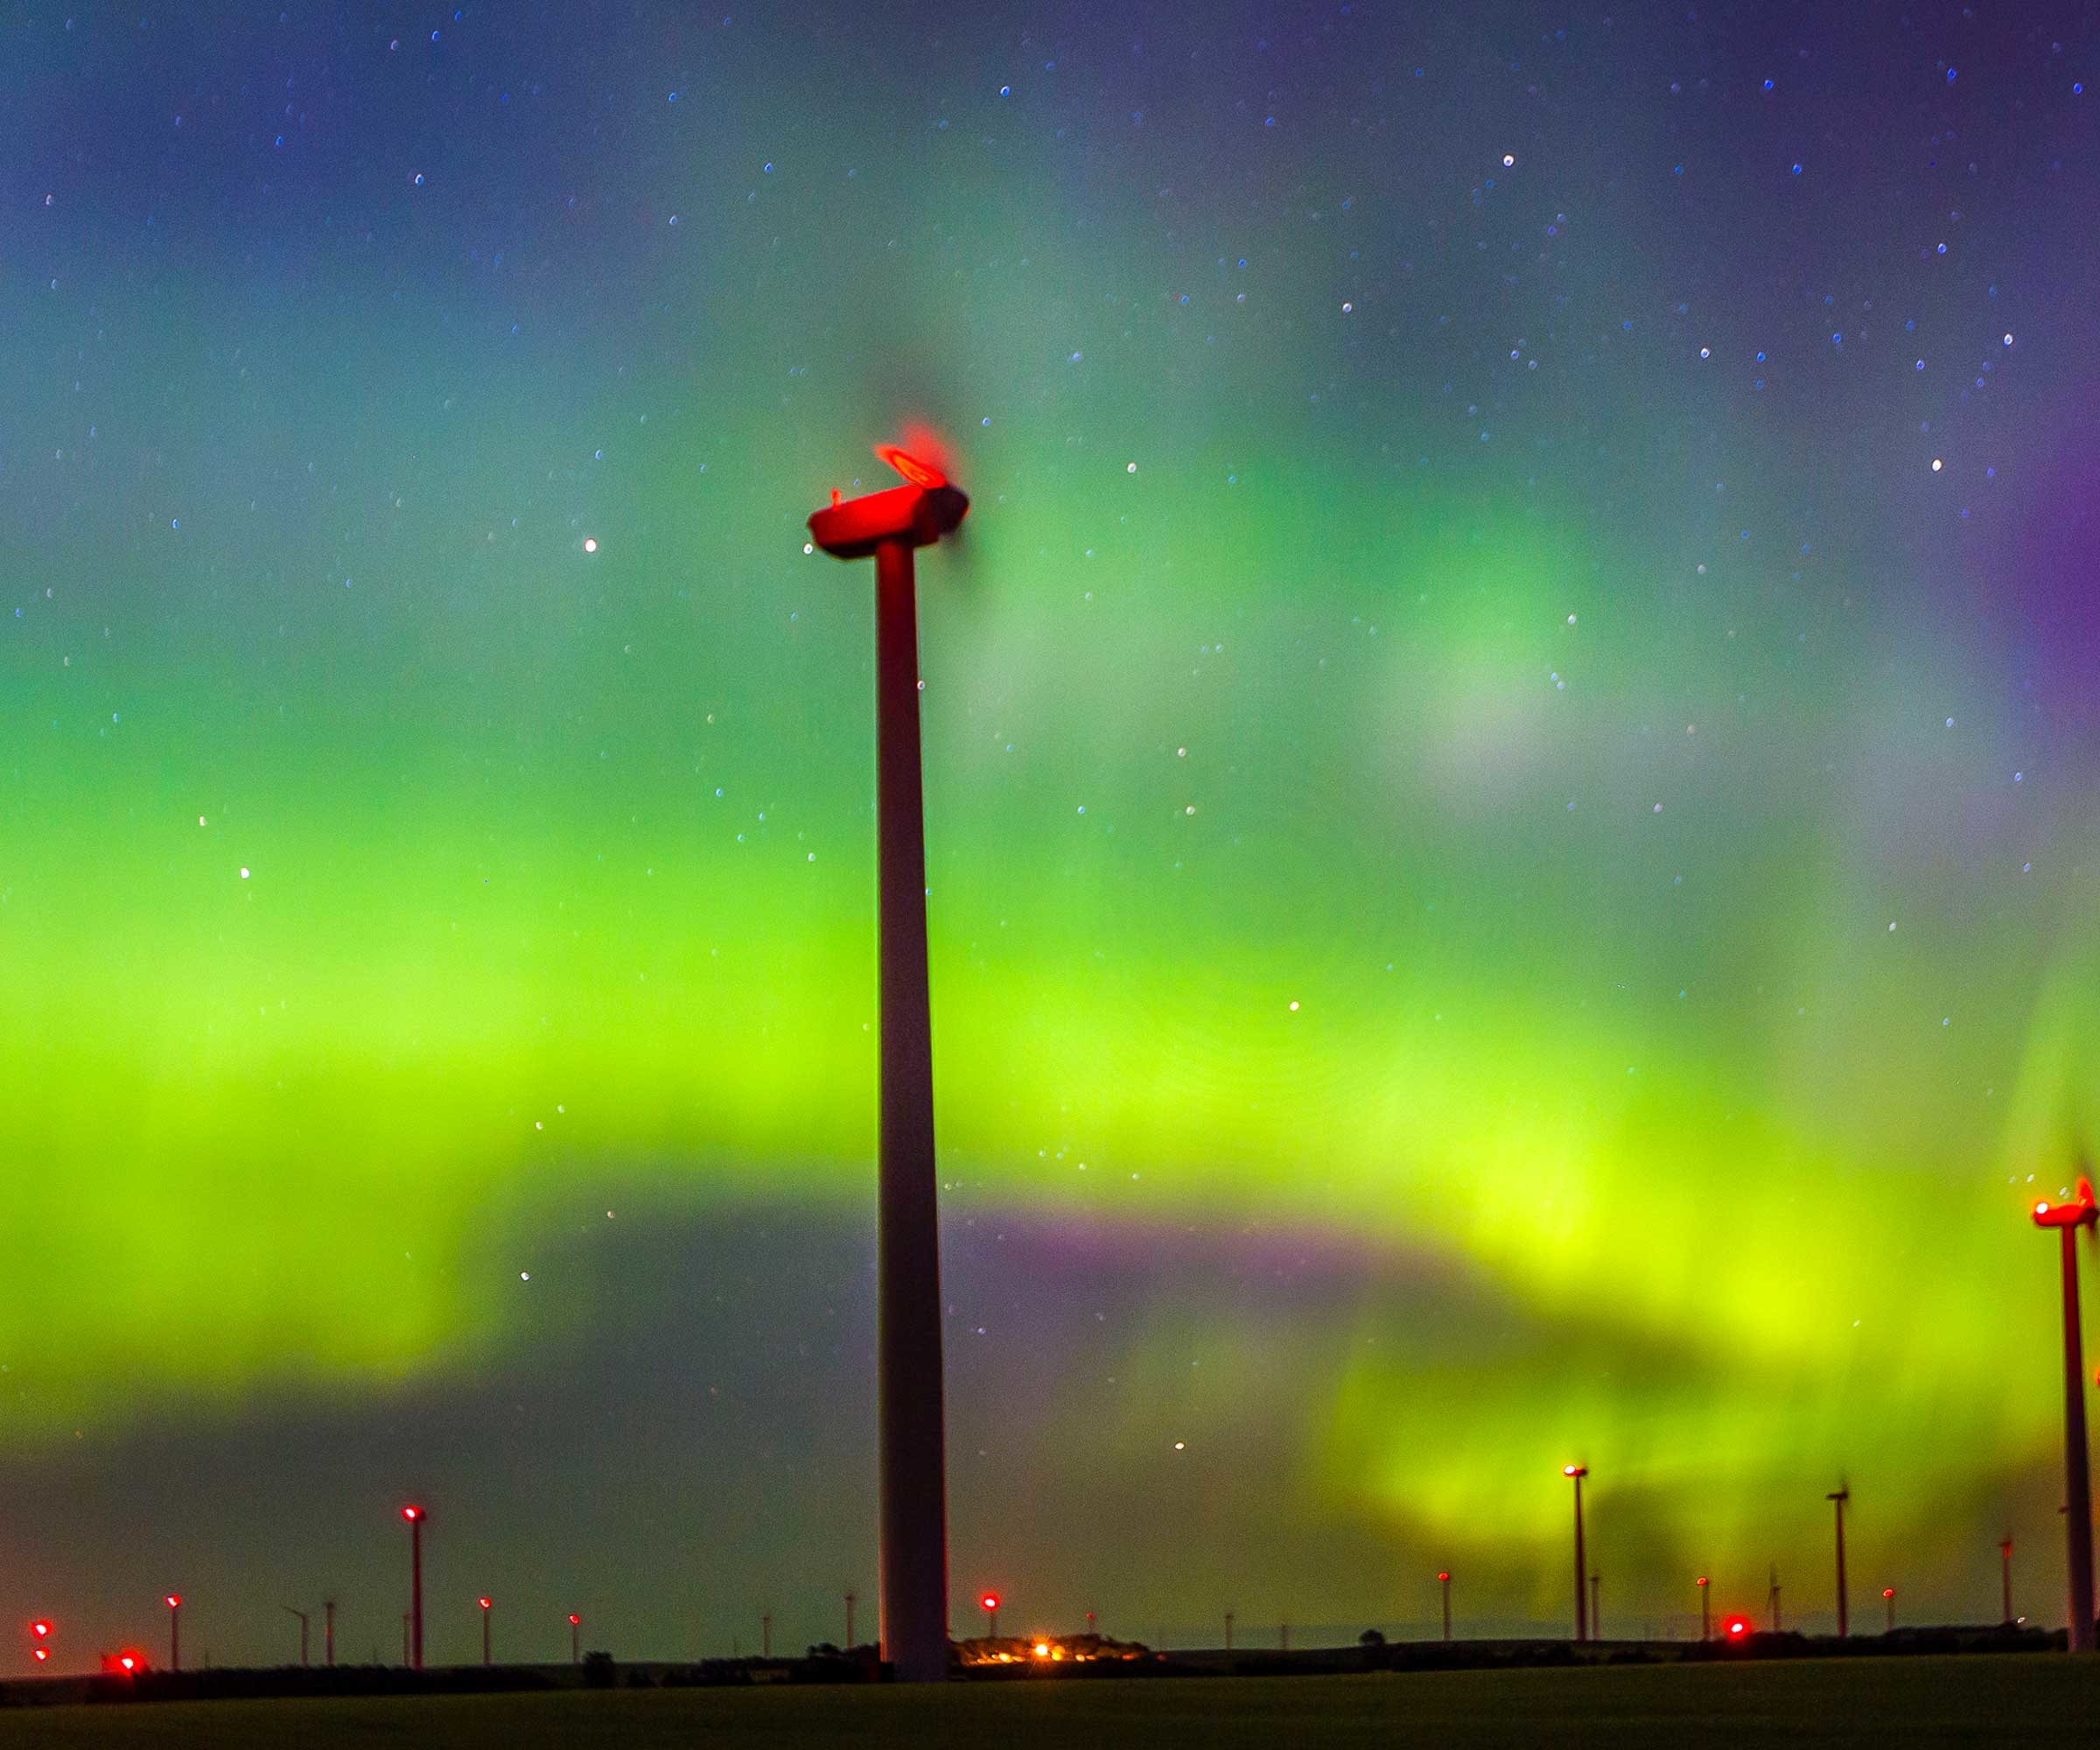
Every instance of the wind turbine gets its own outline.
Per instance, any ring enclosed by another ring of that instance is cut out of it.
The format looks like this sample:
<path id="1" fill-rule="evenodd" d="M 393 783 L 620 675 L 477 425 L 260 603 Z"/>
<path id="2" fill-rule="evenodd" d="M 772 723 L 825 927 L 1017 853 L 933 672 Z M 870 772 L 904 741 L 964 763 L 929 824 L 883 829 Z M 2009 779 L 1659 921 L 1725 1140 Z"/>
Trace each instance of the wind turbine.
<path id="1" fill-rule="evenodd" d="M 936 1179 L 928 972 L 923 808 L 914 552 L 959 528 L 970 502 L 934 465 L 892 444 L 876 450 L 906 484 L 821 508 L 808 520 L 813 543 L 837 558 L 875 558 L 879 1078 L 878 1235 L 879 1522 L 878 1615 L 881 1651 L 902 1682 L 944 1682 L 948 1663 L 943 1393 Z"/>
<path id="2" fill-rule="evenodd" d="M 1586 1565 L 1581 1499 L 1581 1480 L 1588 1474 L 1587 1466 L 1570 1465 L 1563 1466 L 1563 1474 L 1573 1482 L 1575 1588 L 1575 1641 L 1582 1642 L 1590 1639 L 1586 1594 Z"/>
<path id="3" fill-rule="evenodd" d="M 2065 1442 L 2068 1645 L 2071 1651 L 2092 1651 L 2095 1644 L 2095 1601 L 2091 1509 L 2076 1242 L 2076 1230 L 2100 1223 L 2100 1213 L 2089 1177 L 2080 1176 L 2072 1200 L 2064 1203 L 2037 1202 L 2032 1218 L 2038 1227 L 2058 1229 L 2061 1235 L 2061 1272 L 2064 1335 Z"/>
<path id="4" fill-rule="evenodd" d="M 1839 1639 L 1847 1638 L 1849 1634 L 1844 1530 L 1844 1508 L 1849 1499 L 1849 1484 L 1841 1483 L 1839 1490 L 1826 1494 L 1826 1499 L 1833 1504 L 1835 1516 L 1835 1579 L 1837 1631 Z"/>
<path id="5" fill-rule="evenodd" d="M 403 1662 L 420 1672 L 424 1668 L 424 1620 L 422 1577 L 421 1532 L 427 1516 L 422 1506 L 411 1503 L 401 1508 L 401 1516 L 410 1526 L 411 1547 L 411 1605 L 410 1620 L 412 1624 L 412 1634 Z"/>

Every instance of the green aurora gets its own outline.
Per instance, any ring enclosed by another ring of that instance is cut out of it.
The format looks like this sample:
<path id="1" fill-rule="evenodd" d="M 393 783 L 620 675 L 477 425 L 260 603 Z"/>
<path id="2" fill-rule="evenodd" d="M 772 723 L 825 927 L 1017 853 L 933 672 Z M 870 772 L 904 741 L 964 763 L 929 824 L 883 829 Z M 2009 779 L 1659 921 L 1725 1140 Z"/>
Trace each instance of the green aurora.
<path id="1" fill-rule="evenodd" d="M 18 401 L 0 472 L 0 1060 L 7 1074 L 6 1445 L 22 1466 L 168 1424 L 228 1429 L 285 1399 L 383 1408 L 433 1381 L 512 1369 L 546 1334 L 506 1244 L 621 1199 L 620 1221 L 872 1222 L 872 579 L 802 551 L 802 518 L 835 486 L 880 484 L 865 444 L 923 413 L 953 434 L 975 506 L 967 554 L 921 567 L 936 1079 L 948 1222 L 1007 1221 L 1130 1254 L 1101 1384 L 1034 1358 L 1029 1492 L 1084 1500 L 1083 1444 L 1120 1500 L 1186 1442 L 1230 1447 L 1288 1503 L 1251 1527 L 1231 1489 L 1182 1502 L 1203 1550 L 1155 1614 L 1207 1620 L 1220 1554 L 1355 1536 L 1477 1573 L 1507 1619 L 1557 1620 L 1567 1460 L 1591 1464 L 1628 1610 L 1690 1611 L 1670 1564 L 1821 1561 L 1821 1494 L 1846 1476 L 1922 1609 L 1979 1612 L 2002 1517 L 2048 1561 L 2058 1417 L 2054 1271 L 2024 1216 L 2100 1131 L 2100 776 L 2089 678 L 2045 654 L 2091 649 L 2092 610 L 2027 538 L 2081 488 L 2052 458 L 2090 442 L 2093 349 L 2068 290 L 2092 249 L 1974 196 L 1958 268 L 1917 265 L 1908 217 L 1834 245 L 1817 206 L 1745 193 L 1767 250 L 1874 309 L 1839 350 L 1732 245 L 1738 281 L 1672 234 L 1670 151 L 1628 95 L 1609 155 L 1495 74 L 1493 45 L 1441 57 L 1447 100 L 1484 113 L 1417 167 L 1338 157 L 1350 99 L 1258 170 L 1239 130 L 1158 101 L 1168 163 L 1126 157 L 1096 91 L 1083 174 L 1039 107 L 991 145 L 989 26 L 925 75 L 962 120 L 929 133 L 914 90 L 886 85 L 867 121 L 754 71 L 779 52 L 658 20 L 665 54 L 747 97 L 668 125 L 658 77 L 624 52 L 594 63 L 608 131 L 560 164 L 482 117 L 394 149 L 336 142 L 249 235 L 206 194 L 254 145 L 244 122 L 158 187 L 65 171 L 0 291 Z M 332 97 L 345 128 L 424 112 L 360 39 Z M 1241 1245 L 1282 1256 L 1274 1298 L 1144 1260 Z M 1055 1518 L 1015 1508 L 999 1562 L 1062 1576 Z M 456 91 L 521 81 L 525 34 L 458 55 Z M 960 1477 L 958 1563 L 999 1540 L 996 1489 Z M 1991 382 L 1920 417 L 1911 350 Z M 2096 170 L 2090 105 L 2047 200 L 2070 209 Z M 1369 1607 L 1356 1571 L 1291 1606 L 1320 1620 Z M 964 1341 L 950 1337 L 956 1428 L 975 1426 Z M 1717 158 L 1710 200 L 1766 172 Z"/>

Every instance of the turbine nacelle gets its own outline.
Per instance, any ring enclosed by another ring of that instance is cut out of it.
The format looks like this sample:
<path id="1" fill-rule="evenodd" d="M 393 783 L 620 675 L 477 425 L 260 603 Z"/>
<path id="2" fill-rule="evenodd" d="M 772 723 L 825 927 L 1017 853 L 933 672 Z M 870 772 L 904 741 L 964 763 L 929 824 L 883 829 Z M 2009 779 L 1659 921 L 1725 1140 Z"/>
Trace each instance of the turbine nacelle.
<path id="1" fill-rule="evenodd" d="M 2082 1176 L 2077 1182 L 2074 1197 L 2068 1202 L 2054 1204 L 2044 1201 L 2037 1204 L 2033 1212 L 2033 1220 L 2037 1226 L 2046 1228 L 2073 1228 L 2100 1223 L 2100 1205 L 2096 1204 L 2094 1190 L 2090 1180 Z"/>
<path id="2" fill-rule="evenodd" d="M 913 548 L 932 545 L 960 525 L 970 507 L 966 494 L 950 484 L 938 469 L 894 445 L 876 445 L 876 453 L 906 479 L 907 485 L 842 501 L 835 491 L 831 505 L 811 514 L 808 524 L 814 543 L 833 556 L 847 560 L 869 556 L 886 542 L 900 542 Z"/>

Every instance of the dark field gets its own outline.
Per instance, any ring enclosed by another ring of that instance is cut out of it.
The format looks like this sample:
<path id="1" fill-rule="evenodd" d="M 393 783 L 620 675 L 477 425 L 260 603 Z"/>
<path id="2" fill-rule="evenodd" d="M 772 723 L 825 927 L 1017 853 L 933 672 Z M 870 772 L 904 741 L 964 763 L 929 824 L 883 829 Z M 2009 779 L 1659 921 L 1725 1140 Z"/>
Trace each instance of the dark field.
<path id="1" fill-rule="evenodd" d="M 1692 1743 L 1921 1744 L 2100 1742 L 2100 1660 L 2040 1655 L 1301 1677 L 983 1683 L 924 1690 L 836 1687 L 178 1703 L 15 1709 L 0 1713 L 0 1750 L 14 1746 L 908 1746 L 975 1750 L 1056 1746 L 1599 1745 L 1621 1750 Z"/>

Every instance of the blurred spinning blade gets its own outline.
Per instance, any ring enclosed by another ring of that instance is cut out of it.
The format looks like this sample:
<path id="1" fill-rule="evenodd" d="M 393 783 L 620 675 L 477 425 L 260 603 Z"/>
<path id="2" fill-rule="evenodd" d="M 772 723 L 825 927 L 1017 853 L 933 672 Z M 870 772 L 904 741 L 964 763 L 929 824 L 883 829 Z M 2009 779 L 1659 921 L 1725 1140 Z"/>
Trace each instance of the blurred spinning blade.
<path id="1" fill-rule="evenodd" d="M 969 397 L 963 393 L 952 347 L 896 336 L 897 326 L 911 321 L 912 300 L 900 298 L 885 306 L 886 326 L 890 329 L 878 350 L 882 362 L 872 373 L 867 393 L 880 430 L 889 432 L 891 440 L 876 445 L 876 453 L 906 479 L 923 486 L 950 482 L 968 494 L 974 491 L 967 455 L 962 452 L 956 435 L 967 429 Z M 974 511 L 937 544 L 947 554 L 943 581 L 952 584 L 968 583 L 971 570 L 969 534 L 976 515 Z M 932 480 L 917 478 L 899 461 L 922 463 L 940 478 Z"/>

